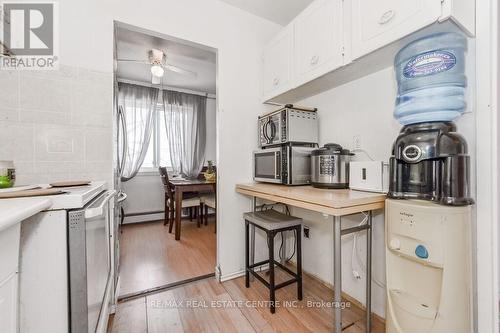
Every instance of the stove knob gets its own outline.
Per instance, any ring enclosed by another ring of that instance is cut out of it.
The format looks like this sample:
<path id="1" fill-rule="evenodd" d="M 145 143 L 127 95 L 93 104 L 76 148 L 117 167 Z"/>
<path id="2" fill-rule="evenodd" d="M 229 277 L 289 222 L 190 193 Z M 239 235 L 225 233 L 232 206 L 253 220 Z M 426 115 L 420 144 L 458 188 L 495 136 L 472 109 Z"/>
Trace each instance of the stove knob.
<path id="1" fill-rule="evenodd" d="M 401 249 L 401 245 L 399 239 L 392 239 L 389 244 L 389 248 L 393 250 L 399 250 Z"/>

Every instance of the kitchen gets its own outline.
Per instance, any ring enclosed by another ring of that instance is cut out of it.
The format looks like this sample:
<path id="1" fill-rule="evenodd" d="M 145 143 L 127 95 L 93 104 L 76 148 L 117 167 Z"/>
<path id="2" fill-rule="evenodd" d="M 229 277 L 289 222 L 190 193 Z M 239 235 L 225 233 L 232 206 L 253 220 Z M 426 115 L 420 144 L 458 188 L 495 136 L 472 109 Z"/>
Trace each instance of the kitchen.
<path id="1" fill-rule="evenodd" d="M 279 35 L 286 36 L 297 21 L 292 20 L 310 4 L 298 5 L 289 18 L 276 23 L 258 16 L 259 9 L 241 0 L 243 10 L 219 1 L 193 1 L 156 1 L 153 6 L 139 6 L 133 1 L 110 2 L 103 5 L 94 1 L 70 1 L 59 4 L 60 71 L 2 71 L 1 139 L 6 145 L 0 159 L 14 161 L 18 185 L 46 183 L 70 179 L 86 179 L 106 181 L 112 191 L 113 175 L 113 20 L 212 47 L 218 51 L 217 94 L 217 201 L 223 207 L 217 214 L 217 276 L 223 281 L 242 276 L 244 272 L 244 223 L 242 214 L 252 210 L 252 200 L 235 192 L 235 185 L 252 183 L 252 152 L 257 150 L 257 117 L 281 107 L 261 103 L 271 99 L 280 104 L 291 103 L 318 109 L 320 146 L 333 142 L 351 150 L 360 147 L 376 160 L 388 162 L 393 144 L 401 128 L 393 116 L 397 88 L 393 65 L 395 53 L 408 43 L 432 32 L 420 30 L 438 19 L 445 25 L 454 20 L 468 36 L 467 77 L 472 96 L 467 98 L 468 111 L 456 121 L 458 130 L 466 139 L 471 160 L 470 181 L 474 207 L 474 221 L 481 221 L 481 227 L 474 230 L 475 253 L 483 253 L 475 262 L 475 331 L 493 331 L 497 329 L 498 309 L 496 183 L 496 111 L 497 99 L 496 84 L 497 10 L 495 2 L 462 2 L 471 7 L 456 15 L 452 11 L 447 15 L 413 16 L 414 20 L 405 17 L 412 6 L 402 6 L 402 12 L 396 11 L 392 22 L 403 22 L 400 29 L 395 28 L 378 40 L 360 45 L 351 40 L 351 32 L 343 28 L 345 52 L 314 73 L 304 73 L 297 79 L 289 73 L 291 80 L 279 79 L 278 89 L 262 95 L 263 81 L 260 74 L 268 72 L 271 87 L 281 68 L 274 62 L 267 68 L 260 63 L 265 47 Z M 333 282 L 333 241 L 332 224 L 324 223 L 322 214 L 292 210 L 292 214 L 301 216 L 310 228 L 310 240 L 303 239 L 303 269 L 329 283 Z M 373 218 L 372 276 L 384 283 L 385 266 L 384 213 L 376 209 Z M 352 276 L 349 267 L 352 244 L 351 240 L 343 246 L 343 292 L 364 303 L 364 284 Z M 381 317 L 385 316 L 385 290 L 373 284 L 372 311 Z M 370 8 L 371 4 L 358 1 L 344 1 L 343 10 L 352 9 L 351 3 L 364 4 L 363 14 L 376 13 L 376 20 L 391 8 Z M 265 242 L 258 236 L 256 257 L 267 257 Z M 318 33 L 318 39 L 305 37 L 304 42 L 323 45 L 342 45 L 323 41 Z M 126 306 L 126 311 L 144 312 L 144 306 L 138 302 Z M 278 63 L 295 72 L 294 62 L 280 57 Z M 327 29 L 323 21 L 311 19 L 320 23 L 306 35 Z M 265 17 L 277 9 L 264 6 L 261 15 Z M 149 309 L 160 317 L 169 309 Z M 341 15 L 343 22 L 348 17 L 361 18 L 348 12 Z M 445 1 L 445 10 L 461 7 Z M 293 44 L 289 42 L 287 52 L 277 54 L 293 54 Z M 43 144 L 49 137 L 52 143 L 49 152 Z M 294 6 L 286 2 L 277 13 Z M 364 252 L 364 243 L 360 235 L 359 250 Z M 250 290 L 258 288 L 258 281 L 252 281 Z M 303 60 L 309 62 L 313 55 L 304 54 Z M 353 218 L 349 223 L 358 224 L 360 218 Z M 310 52 L 310 46 L 297 49 Z M 365 159 L 361 151 L 355 157 Z M 317 62 L 322 63 L 324 57 L 320 55 Z M 333 322 L 333 310 L 328 320 Z M 280 316 L 280 308 L 274 316 Z"/>

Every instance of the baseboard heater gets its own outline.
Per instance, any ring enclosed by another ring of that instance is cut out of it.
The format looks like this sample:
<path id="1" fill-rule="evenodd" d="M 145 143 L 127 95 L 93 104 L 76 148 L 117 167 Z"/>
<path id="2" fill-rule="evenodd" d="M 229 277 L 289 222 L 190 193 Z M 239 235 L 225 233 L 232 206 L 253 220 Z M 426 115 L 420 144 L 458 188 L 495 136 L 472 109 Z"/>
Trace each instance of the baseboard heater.
<path id="1" fill-rule="evenodd" d="M 164 210 L 160 210 L 158 211 L 142 212 L 128 213 L 124 214 L 124 217 L 128 217 L 141 216 L 145 215 L 160 214 L 164 214 Z"/>
<path id="2" fill-rule="evenodd" d="M 164 214 L 164 212 L 162 209 L 161 211 L 157 211 L 143 212 L 130 213 L 124 214 L 124 217 L 129 217 L 140 216 L 156 214 Z M 214 213 L 209 213 L 208 216 L 214 215 Z"/>

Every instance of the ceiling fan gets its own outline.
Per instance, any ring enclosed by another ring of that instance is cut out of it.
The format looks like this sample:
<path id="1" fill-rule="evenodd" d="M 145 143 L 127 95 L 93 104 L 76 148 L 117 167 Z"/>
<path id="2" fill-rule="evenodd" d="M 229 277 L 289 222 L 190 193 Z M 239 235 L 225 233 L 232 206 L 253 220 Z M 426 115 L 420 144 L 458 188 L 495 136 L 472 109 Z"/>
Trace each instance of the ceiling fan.
<path id="1" fill-rule="evenodd" d="M 119 62 L 138 63 L 147 65 L 151 66 L 150 70 L 152 75 L 152 84 L 160 84 L 165 70 L 172 71 L 183 75 L 187 75 L 193 77 L 197 77 L 197 73 L 189 70 L 185 69 L 172 65 L 167 62 L 166 52 L 162 50 L 156 49 L 152 49 L 148 52 L 149 54 L 149 60 L 122 59 L 116 60 Z"/>

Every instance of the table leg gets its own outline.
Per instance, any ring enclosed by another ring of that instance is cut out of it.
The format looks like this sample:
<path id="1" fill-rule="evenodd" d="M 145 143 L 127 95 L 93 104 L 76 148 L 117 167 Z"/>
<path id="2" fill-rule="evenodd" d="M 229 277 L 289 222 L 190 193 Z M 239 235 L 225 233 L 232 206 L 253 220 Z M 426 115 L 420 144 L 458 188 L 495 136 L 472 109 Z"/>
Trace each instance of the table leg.
<path id="1" fill-rule="evenodd" d="M 341 333 L 342 329 L 342 324 L 341 293 L 342 289 L 341 282 L 341 257 L 341 216 L 333 216 L 334 222 L 334 228 L 333 232 L 334 238 L 334 304 L 335 308 L 334 313 L 334 332 Z"/>
<path id="2" fill-rule="evenodd" d="M 183 192 L 179 187 L 175 192 L 175 240 L 180 240 L 181 232 L 181 225 L 182 205 L 182 200 Z"/>
<path id="3" fill-rule="evenodd" d="M 249 262 L 250 260 L 250 265 L 253 265 L 255 262 L 255 225 L 251 224 L 250 225 L 250 255 Z M 253 212 L 255 212 L 257 207 L 257 198 L 253 196 Z M 253 283 L 254 277 L 255 276 L 251 275 L 250 274 L 250 279 Z"/>
<path id="4" fill-rule="evenodd" d="M 368 227 L 367 232 L 367 248 L 366 269 L 367 273 L 366 280 L 366 332 L 369 333 L 371 332 L 371 277 L 372 271 L 371 267 L 372 263 L 372 257 L 371 253 L 372 249 L 372 211 L 369 212 L 367 223 Z"/>
<path id="5" fill-rule="evenodd" d="M 255 262 L 255 225 L 251 224 L 250 225 L 250 253 L 249 257 L 250 265 L 253 265 Z M 250 279 L 253 283 L 254 277 L 253 275 L 250 275 Z"/>

